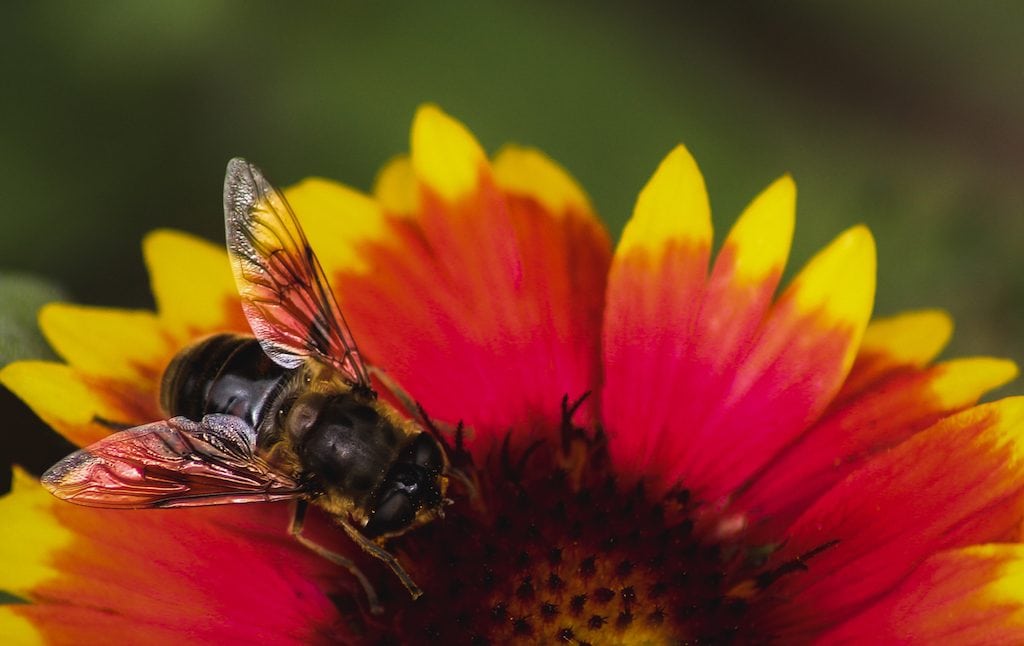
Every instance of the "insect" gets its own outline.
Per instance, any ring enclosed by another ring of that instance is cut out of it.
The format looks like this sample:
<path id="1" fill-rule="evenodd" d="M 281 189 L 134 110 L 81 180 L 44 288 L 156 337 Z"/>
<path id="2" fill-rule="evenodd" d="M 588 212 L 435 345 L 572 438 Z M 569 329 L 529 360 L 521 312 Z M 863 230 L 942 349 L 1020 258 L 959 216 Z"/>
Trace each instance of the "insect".
<path id="1" fill-rule="evenodd" d="M 255 336 L 220 334 L 200 340 L 177 354 L 163 373 L 160 398 L 169 419 L 119 431 L 63 459 L 42 475 L 42 484 L 57 497 L 82 505 L 111 508 L 159 508 L 295 500 L 290 532 L 305 546 L 354 573 L 366 591 L 373 611 L 381 611 L 372 585 L 352 561 L 315 543 L 301 532 L 309 501 L 325 509 L 360 548 L 389 565 L 415 599 L 422 592 L 384 545 L 386 539 L 443 516 L 449 462 L 439 441 L 376 397 L 368 371 L 320 265 L 287 201 L 251 163 L 237 157 L 229 162 L 223 187 L 227 248 L 245 315 Z"/>

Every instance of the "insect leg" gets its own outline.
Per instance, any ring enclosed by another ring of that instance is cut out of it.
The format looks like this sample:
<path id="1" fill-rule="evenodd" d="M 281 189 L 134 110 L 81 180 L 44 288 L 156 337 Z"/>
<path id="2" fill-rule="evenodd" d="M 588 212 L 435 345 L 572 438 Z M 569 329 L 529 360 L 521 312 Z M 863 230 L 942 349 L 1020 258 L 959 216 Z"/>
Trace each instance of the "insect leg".
<path id="1" fill-rule="evenodd" d="M 383 613 L 383 608 L 372 585 L 354 562 L 316 543 L 302 534 L 308 501 L 299 498 L 294 504 L 292 517 L 289 527 L 289 533 L 304 546 L 330 562 L 345 568 L 360 582 L 367 596 L 371 612 L 378 615 Z"/>
<path id="2" fill-rule="evenodd" d="M 368 553 L 386 563 L 405 586 L 413 599 L 419 598 L 423 593 L 397 560 L 395 556 L 366 537 L 344 519 L 336 519 L 350 537 L 354 541 Z"/>

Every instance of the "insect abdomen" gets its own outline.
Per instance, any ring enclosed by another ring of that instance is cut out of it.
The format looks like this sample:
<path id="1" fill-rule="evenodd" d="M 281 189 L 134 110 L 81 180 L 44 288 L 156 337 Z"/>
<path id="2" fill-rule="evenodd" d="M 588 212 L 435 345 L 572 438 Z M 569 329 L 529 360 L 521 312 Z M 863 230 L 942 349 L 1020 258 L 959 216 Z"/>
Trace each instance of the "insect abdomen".
<path id="1" fill-rule="evenodd" d="M 293 372 L 274 363 L 264 352 L 256 338 L 230 334 L 217 334 L 187 347 L 177 354 L 165 371 L 161 386 L 161 406 L 172 416 L 184 416 L 193 420 L 200 420 L 205 414 L 218 413 L 236 415 L 256 429 L 283 383 Z"/>

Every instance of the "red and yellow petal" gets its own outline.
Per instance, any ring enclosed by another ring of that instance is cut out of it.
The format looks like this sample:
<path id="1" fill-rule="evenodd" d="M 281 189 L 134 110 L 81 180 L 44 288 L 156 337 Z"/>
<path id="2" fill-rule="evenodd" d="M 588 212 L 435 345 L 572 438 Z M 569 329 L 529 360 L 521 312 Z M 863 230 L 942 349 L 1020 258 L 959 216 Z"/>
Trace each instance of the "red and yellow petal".
<path id="1" fill-rule="evenodd" d="M 694 488 L 699 497 L 718 501 L 728 495 L 772 460 L 779 450 L 801 434 L 816 419 L 839 390 L 848 373 L 869 316 L 874 294 L 874 244 L 866 228 L 858 226 L 847 231 L 809 262 L 768 312 L 750 349 L 735 366 L 730 386 L 713 402 L 708 417 L 687 423 L 694 424 L 681 458 L 665 472 L 667 482 L 683 481 Z"/>
<path id="2" fill-rule="evenodd" d="M 604 333 L 605 381 L 602 404 L 614 458 L 621 467 L 638 475 L 654 473 L 661 488 L 684 482 L 700 499 L 723 499 L 755 473 L 817 418 L 836 394 L 847 375 L 871 311 L 874 292 L 874 245 L 868 230 L 858 226 L 846 232 L 810 262 L 774 304 L 770 301 L 787 260 L 794 219 L 795 189 L 789 177 L 782 178 L 756 199 L 734 226 L 709 278 L 705 272 L 711 241 L 711 228 L 702 178 L 689 156 L 680 148 L 664 163 L 638 202 L 637 210 L 617 251 L 610 278 Z"/>
<path id="3" fill-rule="evenodd" d="M 156 316 L 151 312 L 89 307 L 54 302 L 42 308 L 39 315 L 40 326 L 51 346 L 69 365 L 86 375 L 146 386 L 158 381 L 163 367 L 173 353 L 173 342 Z"/>
<path id="4" fill-rule="evenodd" d="M 615 253 L 609 275 L 603 335 L 604 384 L 602 394 L 602 412 L 614 457 L 628 472 L 645 473 L 674 433 L 685 432 L 673 425 L 673 408 L 678 402 L 676 383 L 693 356 L 694 330 L 706 288 L 712 233 L 709 204 L 702 174 L 687 150 L 680 145 L 665 158 L 638 198 L 632 219 L 627 225 Z"/>
<path id="5" fill-rule="evenodd" d="M 144 635 L 147 643 L 181 643 L 182 639 L 209 643 L 244 642 L 316 643 L 329 641 L 338 627 L 338 612 L 328 596 L 352 584 L 345 574 L 297 544 L 286 534 L 288 505 L 235 506 L 215 509 L 124 511 L 97 510 L 68 505 L 54 499 L 26 475 L 16 471 L 14 491 L 0 500 L 0 509 L 6 520 L 0 531 L 0 561 L 6 564 L 0 575 L 0 586 L 30 602 L 9 607 L 0 624 L 28 637 L 32 631 L 50 643 L 106 643 L 112 635 Z"/>
<path id="6" fill-rule="evenodd" d="M 875 601 L 864 611 L 845 623 L 825 633 L 817 641 L 823 644 L 906 643 L 935 644 L 1024 644 L 1024 546 L 1017 544 L 988 544 L 943 552 L 932 556 L 910 574 L 896 589 Z"/>
<path id="7" fill-rule="evenodd" d="M 59 551 L 68 549 L 74 540 L 73 533 L 55 521 L 54 510 L 59 502 L 43 489 L 35 479 L 19 469 L 15 469 L 12 481 L 12 492 L 0 499 L 0 510 L 4 515 L 5 522 L 0 525 L 0 563 L 5 564 L 0 570 L 0 588 L 23 598 L 28 598 L 36 587 L 60 575 L 60 570 L 51 560 L 51 555 Z"/>
<path id="8" fill-rule="evenodd" d="M 592 217 L 593 211 L 589 198 L 578 184 L 544 154 L 534 149 L 513 145 L 505 145 L 493 159 L 493 170 L 496 183 L 506 195 L 520 196 L 537 202 L 545 212 L 557 218 L 573 217 L 599 228 L 599 223 Z M 604 231 L 600 229 L 602 235 L 606 238 Z"/>
<path id="9" fill-rule="evenodd" d="M 819 496 L 875 455 L 896 445 L 948 415 L 976 404 L 983 394 L 1008 382 L 1017 376 L 1017 369 L 1014 362 L 991 358 L 964 358 L 918 369 L 906 368 L 889 372 L 886 378 L 877 380 L 873 386 L 837 403 L 797 441 L 785 450 L 749 484 L 732 504 L 733 509 L 744 510 L 761 536 L 776 536 Z"/>
<path id="10" fill-rule="evenodd" d="M 108 434 L 111 422 L 117 424 L 141 423 L 162 417 L 158 402 L 159 384 L 163 370 L 177 349 L 177 344 L 166 326 L 153 313 L 126 311 L 52 303 L 40 311 L 40 325 L 51 345 L 68 363 L 64 364 L 45 362 L 17 362 L 0 370 L 0 381 L 30 406 L 36 414 L 72 442 L 79 444 L 90 443 Z"/>
<path id="11" fill-rule="evenodd" d="M 600 374 L 600 332 L 611 247 L 607 233 L 593 212 L 588 198 L 571 177 L 551 160 L 536 150 L 510 146 L 503 149 L 494 160 L 496 182 L 503 193 L 515 228 L 523 265 L 524 284 L 530 290 L 520 298 L 520 324 L 525 335 L 530 329 L 546 331 L 535 350 L 540 356 L 521 358 L 548 376 L 530 395 L 541 410 L 553 411 L 560 394 L 574 399 L 593 389 Z M 592 397 L 582 409 L 575 423 L 586 424 L 594 420 L 597 397 Z"/>
<path id="12" fill-rule="evenodd" d="M 687 420 L 688 431 L 678 427 L 667 437 L 658 452 L 675 457 L 674 469 L 664 469 L 664 482 L 669 485 L 688 459 L 700 459 L 695 452 L 696 445 L 705 441 L 716 442 L 714 418 L 721 413 L 717 408 L 733 387 L 739 365 L 745 361 L 756 345 L 761 327 L 772 305 L 772 299 L 787 261 L 795 219 L 795 186 L 788 176 L 780 179 L 763 192 L 744 212 L 733 227 L 715 261 L 699 316 L 692 334 L 692 354 L 684 360 L 676 378 L 671 419 Z M 695 479 L 693 486 L 700 487 Z"/>
<path id="13" fill-rule="evenodd" d="M 434 264 L 441 274 L 434 277 L 441 283 L 460 290 L 468 302 L 478 304 L 488 302 L 507 322 L 514 319 L 513 304 L 493 298 L 496 294 L 514 295 L 521 284 L 521 261 L 517 248 L 514 228 L 485 154 L 477 141 L 465 127 L 435 107 L 430 105 L 419 108 L 414 119 L 411 137 L 411 160 L 417 183 L 421 207 L 417 221 L 433 252 Z M 483 321 L 496 324 L 501 321 Z"/>
<path id="14" fill-rule="evenodd" d="M 819 416 L 838 391 L 849 370 L 872 309 L 875 283 L 875 255 L 873 239 L 865 227 L 856 227 L 845 232 L 809 262 L 769 311 L 749 352 L 736 367 L 732 383 L 715 404 L 707 421 L 699 425 L 695 440 L 685 445 L 688 450 L 668 473 L 669 479 L 690 482 L 699 493 L 714 500 L 728 495 L 760 469 Z"/>
<path id="15" fill-rule="evenodd" d="M 302 225 L 304 231 L 322 266 L 329 275 L 344 271 L 368 272 L 372 269 L 361 252 L 363 246 L 378 242 L 389 233 L 386 219 L 379 205 L 373 198 L 333 181 L 310 177 L 284 191 L 286 198 Z"/>
<path id="16" fill-rule="evenodd" d="M 0 382 L 20 398 L 44 421 L 75 445 L 84 446 L 109 435 L 111 427 L 103 421 L 119 424 L 137 424 L 162 418 L 156 388 L 158 384 L 142 385 L 92 377 L 82 374 L 66 364 L 36 361 L 14 362 L 0 370 Z"/>
<path id="17" fill-rule="evenodd" d="M 875 385 L 894 372 L 909 369 L 923 367 L 935 358 L 945 347 L 952 335 L 953 323 L 948 314 L 940 310 L 919 310 L 874 320 L 869 325 L 863 337 L 853 366 L 833 404 L 838 403 Z"/>
<path id="18" fill-rule="evenodd" d="M 0 370 L 0 381 L 27 403 L 41 418 L 72 442 L 84 446 L 105 436 L 117 425 L 139 424 L 164 417 L 159 405 L 159 387 L 162 374 L 173 355 L 184 345 L 198 336 L 222 330 L 248 331 L 248 326 L 240 311 L 237 294 L 224 251 L 209 243 L 188 235 L 170 231 L 156 231 L 145 238 L 144 251 L 158 308 L 158 314 L 51 303 L 40 312 L 40 325 L 50 344 L 67 363 L 17 362 Z"/>
<path id="19" fill-rule="evenodd" d="M 500 155 L 493 168 L 466 128 L 430 105 L 419 110 L 413 127 L 411 160 L 395 160 L 379 178 L 376 193 L 388 218 L 390 235 L 379 243 L 360 247 L 373 273 L 343 272 L 335 275 L 346 316 L 365 356 L 379 364 L 435 418 L 453 422 L 461 420 L 485 436 L 504 434 L 514 424 L 529 426 L 558 419 L 561 395 L 574 397 L 594 388 L 597 380 L 597 342 L 604 281 L 609 255 L 607 236 L 596 221 L 582 192 L 563 170 L 538 152 L 517 149 Z"/>
<path id="20" fill-rule="evenodd" d="M 1024 508 L 1024 480 L 1020 479 L 1019 466 L 1024 455 L 1024 398 L 1015 397 L 975 407 L 945 419 L 887 452 L 882 452 L 819 498 L 785 533 L 785 544 L 773 558 L 781 564 L 837 540 L 835 545 L 812 558 L 799 576 L 784 577 L 769 589 L 773 597 L 788 600 L 782 605 L 765 607 L 763 621 L 781 634 L 807 637 L 860 611 L 871 601 L 892 589 L 929 556 L 943 550 L 1017 537 Z"/>

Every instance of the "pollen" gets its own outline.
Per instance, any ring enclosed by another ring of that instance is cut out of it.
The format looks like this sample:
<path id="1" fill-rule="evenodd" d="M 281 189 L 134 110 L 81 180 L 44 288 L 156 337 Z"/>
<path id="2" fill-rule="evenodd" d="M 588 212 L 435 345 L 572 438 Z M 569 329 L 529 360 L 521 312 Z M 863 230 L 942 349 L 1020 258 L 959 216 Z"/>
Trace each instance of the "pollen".
<path id="1" fill-rule="evenodd" d="M 736 546 L 704 541 L 694 533 L 696 506 L 683 488 L 658 497 L 649 495 L 643 481 L 625 485 L 610 468 L 601 431 L 584 432 L 571 426 L 567 409 L 562 442 L 538 443 L 515 452 L 507 443 L 479 469 L 468 464 L 462 481 L 479 483 L 477 492 L 454 484 L 449 492 L 456 498 L 442 519 L 395 539 L 391 545 L 425 593 L 412 603 L 400 587 L 384 587 L 384 627 L 376 617 L 368 634 L 388 633 L 383 643 L 418 643 L 426 639 L 455 644 L 606 644 L 723 643 L 756 639 L 745 614 L 750 598 L 761 592 L 760 583 L 771 576 L 746 563 Z"/>

